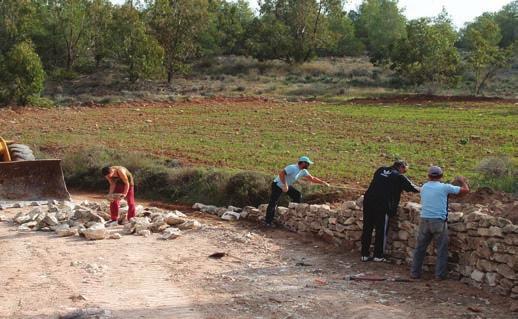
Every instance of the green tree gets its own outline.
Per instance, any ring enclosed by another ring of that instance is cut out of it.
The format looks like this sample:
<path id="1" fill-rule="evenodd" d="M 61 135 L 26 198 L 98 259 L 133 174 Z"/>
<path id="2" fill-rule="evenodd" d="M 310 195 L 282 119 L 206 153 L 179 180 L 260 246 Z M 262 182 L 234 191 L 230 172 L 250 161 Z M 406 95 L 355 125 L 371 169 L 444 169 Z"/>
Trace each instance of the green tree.
<path id="1" fill-rule="evenodd" d="M 112 54 L 111 50 L 113 47 L 110 43 L 110 26 L 112 22 L 113 10 L 111 3 L 107 0 L 92 0 L 89 5 L 88 9 L 89 47 L 96 65 L 98 68 L 101 62 L 101 61 Z"/>
<path id="2" fill-rule="evenodd" d="M 503 7 L 500 11 L 496 13 L 495 18 L 495 22 L 498 24 L 501 31 L 502 37 L 499 46 L 505 48 L 510 46 L 514 43 L 518 41 L 518 0 L 515 0 Z"/>
<path id="3" fill-rule="evenodd" d="M 65 53 L 66 63 L 65 65 L 67 70 L 71 69 L 79 55 L 84 54 L 87 49 L 88 27 L 88 2 L 85 0 L 57 0 L 52 8 L 55 15 L 56 23 L 60 26 L 56 29 L 64 43 L 66 51 Z"/>
<path id="4" fill-rule="evenodd" d="M 324 47 L 325 40 L 328 40 L 328 32 L 326 20 L 328 15 L 332 12 L 338 10 L 342 10 L 344 1 L 340 0 L 266 0 L 261 3 L 260 11 L 261 15 L 260 19 L 253 24 L 257 30 L 253 29 L 251 30 L 254 35 L 253 39 L 250 43 L 253 49 L 252 54 L 259 58 L 282 59 L 290 63 L 299 63 L 307 61 L 315 56 L 317 48 Z M 275 41 L 282 41 L 282 43 L 275 43 L 270 37 L 273 31 Z M 281 48 L 267 48 L 271 45 L 281 45 Z M 267 55 L 257 49 L 264 50 L 272 54 Z M 259 25 L 259 22 L 264 25 Z"/>
<path id="5" fill-rule="evenodd" d="M 495 77 L 499 71 L 509 66 L 512 60 L 513 54 L 513 47 L 502 48 L 498 47 L 502 37 L 499 27 L 492 14 L 484 14 L 476 19 L 473 23 L 469 24 L 464 31 L 464 42 L 468 51 L 466 59 L 467 68 L 473 72 L 475 80 L 474 87 L 474 93 L 477 95 L 481 94 L 488 81 Z"/>
<path id="6" fill-rule="evenodd" d="M 319 51 L 325 55 L 338 56 L 357 56 L 362 54 L 365 48 L 362 42 L 355 36 L 355 27 L 353 22 L 346 12 L 342 11 L 341 8 L 336 10 L 331 11 L 326 20 L 327 24 L 327 36 Z"/>
<path id="7" fill-rule="evenodd" d="M 246 32 L 248 27 L 255 17 L 248 3 L 243 0 L 239 0 L 236 2 L 231 2 L 224 0 L 209 0 L 208 13 L 209 22 L 206 30 L 201 37 L 202 48 L 205 55 L 212 55 L 221 54 L 225 55 L 232 54 L 236 55 L 244 53 L 245 47 Z"/>
<path id="8" fill-rule="evenodd" d="M 45 74 L 41 61 L 38 55 L 35 51 L 31 43 L 27 41 L 23 41 L 13 46 L 7 53 L 4 58 L 0 58 L 0 100 L 5 103 L 15 103 L 21 105 L 25 105 L 31 96 L 38 96 L 42 91 L 44 86 Z"/>
<path id="9" fill-rule="evenodd" d="M 33 22 L 35 11 L 36 13 L 35 7 L 31 0 L 26 0 L 10 1 L 0 0 L 0 54 L 8 51 L 16 44 L 30 38 L 32 27 L 33 29 Z"/>
<path id="10" fill-rule="evenodd" d="M 405 18 L 398 6 L 398 0 L 364 0 L 359 9 L 359 15 L 356 26 L 358 35 L 366 45 L 370 56 L 373 62 L 381 63 L 389 59 L 391 48 L 397 41 L 406 37 L 406 31 Z"/>
<path id="11" fill-rule="evenodd" d="M 140 16 L 140 12 L 134 7 L 132 3 L 129 3 L 114 9 L 112 22 L 110 30 L 113 47 L 114 55 L 118 62 L 126 66 L 127 71 L 130 82 L 134 82 L 142 78 L 148 78 L 158 73 L 162 66 L 164 51 L 158 42 L 148 31 L 146 25 Z"/>
<path id="12" fill-rule="evenodd" d="M 248 53 L 261 61 L 273 59 L 283 59 L 289 62 L 290 52 L 292 48 L 291 46 L 290 35 L 288 27 L 274 16 L 272 15 L 264 15 L 260 18 L 255 18 L 249 26 L 247 33 L 246 47 Z"/>
<path id="13" fill-rule="evenodd" d="M 457 34 L 451 22 L 445 13 L 434 19 L 423 18 L 409 21 L 406 28 L 407 37 L 397 41 L 392 51 L 391 58 L 391 66 L 408 84 L 420 85 L 429 82 L 435 85 L 456 83 L 460 62 L 460 56 L 454 45 L 457 39 Z"/>
<path id="14" fill-rule="evenodd" d="M 165 53 L 164 63 L 167 74 L 167 80 L 170 84 L 176 72 L 186 72 L 192 60 L 200 55 L 200 39 L 208 25 L 208 0 L 155 0 L 153 1 L 148 1 L 148 9 L 147 14 L 148 22 L 152 29 L 154 35 L 163 48 Z"/>

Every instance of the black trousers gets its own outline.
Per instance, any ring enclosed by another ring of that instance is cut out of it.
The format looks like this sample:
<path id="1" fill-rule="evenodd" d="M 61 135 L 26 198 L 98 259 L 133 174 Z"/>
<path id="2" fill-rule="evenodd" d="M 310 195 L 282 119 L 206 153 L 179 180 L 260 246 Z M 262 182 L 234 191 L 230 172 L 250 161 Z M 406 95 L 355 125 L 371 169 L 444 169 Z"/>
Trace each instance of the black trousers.
<path id="1" fill-rule="evenodd" d="M 274 218 L 275 213 L 278 202 L 283 192 L 281 188 L 277 186 L 277 185 L 274 181 L 271 188 L 272 188 L 270 199 L 267 209 L 265 220 L 266 223 L 272 223 Z M 287 193 L 293 202 L 300 203 L 302 198 L 301 192 L 290 185 Z"/>
<path id="2" fill-rule="evenodd" d="M 384 254 L 386 239 L 387 232 L 388 228 L 388 215 L 384 213 L 375 211 L 365 210 L 364 208 L 363 217 L 363 229 L 361 241 L 362 245 L 361 254 L 363 256 L 370 256 L 369 252 L 372 239 L 372 235 L 373 229 L 375 232 L 374 253 L 374 257 L 379 258 L 383 258 Z"/>

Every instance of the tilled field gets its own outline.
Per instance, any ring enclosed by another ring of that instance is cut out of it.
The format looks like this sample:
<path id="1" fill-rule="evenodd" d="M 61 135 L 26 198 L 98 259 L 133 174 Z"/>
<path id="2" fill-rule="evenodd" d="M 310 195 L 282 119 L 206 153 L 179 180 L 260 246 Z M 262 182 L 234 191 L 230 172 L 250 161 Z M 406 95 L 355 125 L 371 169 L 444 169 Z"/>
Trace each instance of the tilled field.
<path id="1" fill-rule="evenodd" d="M 374 170 L 379 166 L 389 164 L 396 158 L 406 159 L 410 164 L 409 176 L 419 183 L 426 180 L 426 170 L 431 163 L 445 167 L 446 179 L 458 174 L 471 176 L 482 159 L 490 156 L 505 155 L 511 157 L 518 157 L 518 105 L 513 101 L 441 101 L 415 100 L 410 104 L 403 100 L 378 100 L 339 104 L 325 104 L 317 102 L 281 102 L 252 98 L 231 99 L 216 98 L 181 102 L 139 102 L 99 107 L 73 107 L 50 109 L 1 109 L 0 124 L 4 138 L 27 144 L 53 156 L 64 156 L 78 150 L 86 152 L 93 147 L 103 147 L 123 152 L 140 152 L 145 157 L 150 154 L 180 161 L 188 165 L 248 170 L 272 174 L 304 153 L 316 161 L 311 173 L 342 183 L 349 182 L 368 183 Z"/>

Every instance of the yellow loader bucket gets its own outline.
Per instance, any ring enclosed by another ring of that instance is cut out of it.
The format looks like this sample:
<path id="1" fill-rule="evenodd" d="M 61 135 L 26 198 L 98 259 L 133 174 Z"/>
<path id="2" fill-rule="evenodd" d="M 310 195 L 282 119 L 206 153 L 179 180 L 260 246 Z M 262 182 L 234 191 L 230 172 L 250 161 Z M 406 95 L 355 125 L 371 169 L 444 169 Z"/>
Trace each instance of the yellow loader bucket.
<path id="1" fill-rule="evenodd" d="M 70 200 L 70 195 L 66 187 L 61 166 L 61 160 L 38 160 L 5 162 L 0 162 L 0 201 L 4 200 L 23 201 L 58 200 Z"/>

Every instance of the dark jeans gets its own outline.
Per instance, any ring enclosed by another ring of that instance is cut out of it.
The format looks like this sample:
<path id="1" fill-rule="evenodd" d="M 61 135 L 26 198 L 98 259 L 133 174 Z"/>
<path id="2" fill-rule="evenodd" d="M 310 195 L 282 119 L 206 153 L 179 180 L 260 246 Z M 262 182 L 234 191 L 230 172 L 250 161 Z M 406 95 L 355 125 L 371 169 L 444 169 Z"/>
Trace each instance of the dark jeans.
<path id="1" fill-rule="evenodd" d="M 272 189 L 270 198 L 266 213 L 265 222 L 269 224 L 273 222 L 274 217 L 277 205 L 280 198 L 283 192 L 281 188 L 277 186 L 276 182 L 273 182 L 271 187 Z M 291 186 L 290 185 L 287 193 L 293 202 L 300 203 L 302 198 L 301 194 L 298 190 Z"/>
<path id="2" fill-rule="evenodd" d="M 379 258 L 383 258 L 385 249 L 387 229 L 388 229 L 388 215 L 384 213 L 374 211 L 364 210 L 363 217 L 363 229 L 361 241 L 362 243 L 361 256 L 370 256 L 369 252 L 372 239 L 372 233 L 375 229 L 374 257 Z"/>
<path id="3" fill-rule="evenodd" d="M 437 219 L 421 218 L 418 231 L 417 242 L 416 248 L 414 254 L 411 271 L 412 276 L 416 278 L 420 277 L 422 273 L 422 266 L 426 253 L 427 248 L 433 238 L 436 242 L 437 254 L 437 259 L 435 269 L 435 274 L 436 278 L 444 279 L 447 275 L 448 249 L 448 231 L 447 222 L 441 219 Z"/>

